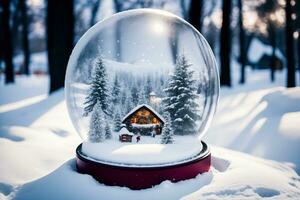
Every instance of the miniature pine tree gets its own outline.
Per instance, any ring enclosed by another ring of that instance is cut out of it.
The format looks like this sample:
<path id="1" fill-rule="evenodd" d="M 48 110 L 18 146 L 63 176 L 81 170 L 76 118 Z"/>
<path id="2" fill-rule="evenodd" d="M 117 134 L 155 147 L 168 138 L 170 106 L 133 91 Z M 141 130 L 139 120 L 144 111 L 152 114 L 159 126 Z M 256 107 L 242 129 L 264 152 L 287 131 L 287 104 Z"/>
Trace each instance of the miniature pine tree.
<path id="1" fill-rule="evenodd" d="M 112 133 L 111 128 L 108 122 L 106 122 L 105 129 L 105 139 L 111 139 L 112 137 Z"/>
<path id="2" fill-rule="evenodd" d="M 153 88 L 151 78 L 152 77 L 148 76 L 147 77 L 145 88 L 145 90 L 144 88 L 145 92 L 144 96 L 145 94 L 145 98 L 148 102 L 149 101 L 150 93 L 152 92 Z"/>
<path id="3" fill-rule="evenodd" d="M 92 113 L 93 109 L 98 101 L 100 105 L 103 112 L 107 113 L 108 106 L 108 102 L 109 94 L 108 96 L 107 75 L 106 70 L 102 59 L 98 57 L 95 67 L 95 74 L 92 78 L 91 89 L 90 87 L 89 93 L 85 100 L 84 105 L 85 105 L 84 110 L 84 114 L 82 115 L 87 116 L 91 111 Z"/>
<path id="4" fill-rule="evenodd" d="M 94 107 L 91 117 L 90 122 L 88 136 L 89 141 L 92 142 L 96 143 L 97 142 L 102 142 L 104 139 L 104 115 L 99 102 Z"/>
<path id="5" fill-rule="evenodd" d="M 114 105 L 118 104 L 119 103 L 121 99 L 120 100 L 121 92 L 121 87 L 117 76 L 116 76 L 113 83 L 112 92 L 112 101 Z"/>
<path id="6" fill-rule="evenodd" d="M 139 97 L 139 91 L 135 83 L 131 89 L 131 101 L 133 105 L 133 106 L 137 106 L 138 105 Z"/>
<path id="7" fill-rule="evenodd" d="M 140 91 L 138 95 L 138 105 L 145 104 L 148 102 L 145 97 L 145 95 L 144 91 Z"/>
<path id="8" fill-rule="evenodd" d="M 134 107 L 133 103 L 131 99 L 132 98 L 127 98 L 125 104 L 125 113 L 127 113 L 131 111 Z"/>
<path id="9" fill-rule="evenodd" d="M 193 71 L 188 69 L 192 66 L 188 62 L 185 56 L 183 55 L 177 57 L 175 69 L 174 74 L 170 77 L 167 88 L 164 90 L 168 96 L 163 99 L 165 106 L 165 110 L 169 112 L 172 122 L 172 127 L 175 134 L 180 135 L 194 134 L 196 129 L 196 121 L 199 117 L 197 110 L 198 105 L 196 102 L 197 94 L 196 96 L 197 88 L 195 85 L 196 82 L 193 78 Z"/>
<path id="10" fill-rule="evenodd" d="M 116 112 L 115 116 L 114 117 L 114 131 L 118 132 L 121 128 L 122 124 L 121 119 L 119 112 Z"/>
<path id="11" fill-rule="evenodd" d="M 171 120 L 170 115 L 167 111 L 164 115 L 165 122 L 164 126 L 162 130 L 161 140 L 161 144 L 172 144 L 174 142 L 173 135 L 173 130 L 171 126 Z"/>

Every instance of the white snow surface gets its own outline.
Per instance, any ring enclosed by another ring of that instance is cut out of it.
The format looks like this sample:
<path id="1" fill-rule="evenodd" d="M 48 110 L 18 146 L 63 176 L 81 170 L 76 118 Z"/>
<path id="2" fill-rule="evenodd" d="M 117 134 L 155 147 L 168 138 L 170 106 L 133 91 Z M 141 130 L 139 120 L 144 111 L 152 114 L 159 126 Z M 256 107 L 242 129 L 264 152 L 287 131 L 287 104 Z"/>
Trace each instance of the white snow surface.
<path id="1" fill-rule="evenodd" d="M 74 200 L 78 199 L 101 200 L 121 199 L 140 200 L 151 200 L 155 199 L 159 200 L 190 199 L 214 199 L 218 200 L 229 199 L 260 199 L 264 198 L 273 199 L 299 199 L 300 195 L 300 185 L 299 178 L 292 169 L 285 165 L 272 161 L 268 161 L 245 154 L 231 151 L 223 148 L 213 147 L 212 167 L 211 171 L 197 176 L 196 178 L 175 183 L 169 181 L 165 181 L 158 185 L 148 189 L 134 191 L 124 187 L 114 187 L 106 186 L 97 182 L 90 175 L 83 175 L 76 172 L 75 161 L 73 158 L 46 176 L 18 187 L 14 190 L 10 185 L 1 186 L 6 189 L 6 194 L 13 199 L 20 200 L 28 199 L 59 200 L 71 199 Z M 252 174 L 260 174 L 256 177 Z"/>
<path id="2" fill-rule="evenodd" d="M 236 87 L 232 90 L 227 88 L 222 88 L 220 101 L 212 124 L 204 138 L 202 139 L 208 143 L 248 153 L 257 156 L 282 162 L 289 163 L 300 175 L 300 155 L 299 157 L 300 148 L 300 87 L 287 89 L 284 87 L 286 71 L 276 73 L 276 83 L 269 83 L 269 71 L 259 71 L 249 72 L 249 79 L 247 85 Z"/>
<path id="3" fill-rule="evenodd" d="M 89 157 L 103 162 L 108 163 L 115 165 L 123 165 L 148 166 L 167 165 L 171 163 L 177 163 L 185 161 L 192 158 L 196 156 L 200 153 L 202 149 L 202 145 L 196 137 L 190 136 L 174 136 L 175 143 L 171 144 L 164 145 L 160 144 L 160 137 L 159 135 L 154 138 L 150 136 L 141 136 L 141 140 L 137 144 L 134 136 L 132 143 L 121 143 L 118 139 L 118 134 L 114 133 L 112 139 L 103 141 L 102 143 L 96 143 L 84 142 L 82 146 L 82 152 Z"/>
<path id="4" fill-rule="evenodd" d="M 75 149 L 81 141 L 71 123 L 68 116 L 64 100 L 63 89 L 47 97 L 48 77 L 17 77 L 17 83 L 8 85 L 0 84 L 0 199 L 14 199 L 27 200 L 41 199 L 45 200 L 52 199 L 81 199 L 97 200 L 124 199 L 173 199 L 264 199 L 300 199 L 300 178 L 294 169 L 299 173 L 300 127 L 299 123 L 300 113 L 299 102 L 300 88 L 287 89 L 283 88 L 285 72 L 276 73 L 276 82 L 272 84 L 268 82 L 268 73 L 263 71 L 257 72 L 247 71 L 249 79 L 246 86 L 236 86 L 232 89 L 222 88 L 219 107 L 211 127 L 203 139 L 211 145 L 212 159 L 212 167 L 209 172 L 199 175 L 194 179 L 173 183 L 166 181 L 149 189 L 135 191 L 122 187 L 110 187 L 99 183 L 90 176 L 77 173 L 75 169 Z M 228 148 L 248 152 L 244 153 L 226 149 Z M 39 99 L 40 94 L 44 97 Z M 219 147 L 213 145 L 224 146 Z"/>

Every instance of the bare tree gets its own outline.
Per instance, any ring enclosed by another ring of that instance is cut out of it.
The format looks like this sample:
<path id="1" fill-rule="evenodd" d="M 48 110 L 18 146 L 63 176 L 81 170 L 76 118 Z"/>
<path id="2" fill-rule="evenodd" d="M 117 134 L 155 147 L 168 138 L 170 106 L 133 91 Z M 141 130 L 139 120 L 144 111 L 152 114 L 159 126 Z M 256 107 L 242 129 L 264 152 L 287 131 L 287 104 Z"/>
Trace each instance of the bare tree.
<path id="1" fill-rule="evenodd" d="M 230 20 L 232 3 L 231 0 L 223 0 L 223 18 L 221 30 L 221 37 L 220 58 L 221 62 L 220 77 L 220 84 L 223 85 L 231 87 L 230 61 L 231 53 L 231 35 Z"/>
<path id="2" fill-rule="evenodd" d="M 287 87 L 295 87 L 296 83 L 295 82 L 295 69 L 294 52 L 293 35 L 293 30 L 291 14 L 292 14 L 291 0 L 286 0 L 285 12 L 286 16 L 286 30 L 285 28 L 286 34 L 286 47 L 287 65 Z"/>
<path id="3" fill-rule="evenodd" d="M 239 25 L 239 41 L 240 59 L 241 68 L 240 75 L 240 83 L 243 84 L 245 83 L 246 76 L 245 73 L 246 59 L 247 59 L 245 55 L 245 34 L 243 24 L 243 5 L 242 0 L 238 0 L 239 13 L 239 17 L 238 21 Z"/>
<path id="4" fill-rule="evenodd" d="M 4 53 L 3 44 L 4 40 L 3 35 L 3 31 L 0 31 L 0 69 L 2 73 L 2 64 L 1 66 L 2 60 L 4 60 Z M 0 28 L 4 27 L 3 26 L 3 22 L 2 17 L 3 19 L 3 11 L 2 7 L 3 9 L 1 2 L 0 3 Z"/>
<path id="5" fill-rule="evenodd" d="M 296 1 L 295 10 L 296 18 L 295 22 L 295 26 L 298 32 L 297 48 L 298 54 L 298 70 L 300 74 L 300 1 Z M 300 84 L 300 80 L 299 78 L 299 82 Z"/>
<path id="6" fill-rule="evenodd" d="M 47 39 L 48 57 L 50 80 L 50 93 L 64 86 L 65 72 L 69 57 L 73 47 L 74 29 L 74 23 L 73 8 L 74 4 L 73 0 L 68 0 L 64 1 L 58 0 L 49 0 L 47 7 Z"/>
<path id="7" fill-rule="evenodd" d="M 275 80 L 276 61 L 276 50 L 277 46 L 276 41 L 277 31 L 275 26 L 273 25 L 275 24 L 270 23 L 268 26 L 268 32 L 270 40 L 270 43 L 272 47 L 271 64 L 270 76 L 271 82 L 274 82 Z"/>
<path id="8" fill-rule="evenodd" d="M 29 75 L 30 54 L 29 44 L 28 31 L 28 24 L 27 9 L 26 0 L 19 0 L 20 6 L 21 15 L 22 29 L 22 42 L 24 57 L 24 73 L 27 75 Z"/>
<path id="9" fill-rule="evenodd" d="M 98 13 L 101 2 L 101 0 L 95 0 L 92 5 L 91 12 L 90 26 L 93 26 L 96 22 L 96 17 Z"/>
<path id="10" fill-rule="evenodd" d="M 277 43 L 278 37 L 277 39 L 278 29 L 283 26 L 283 20 L 281 20 L 281 18 L 278 13 L 282 8 L 278 1 L 272 0 L 265 0 L 264 2 L 258 5 L 257 10 L 259 16 L 259 20 L 267 25 L 266 28 L 266 32 L 269 39 L 270 44 L 272 48 L 272 53 L 270 63 L 270 78 L 272 82 L 275 80 L 276 60 L 276 55 Z"/>
<path id="11" fill-rule="evenodd" d="M 0 49 L 5 49 L 5 51 L 3 51 L 3 55 L 5 64 L 5 81 L 6 83 L 10 83 L 14 82 L 14 76 L 13 57 L 13 52 L 11 36 L 11 29 L 9 21 L 10 21 L 10 0 L 1 0 L 0 3 L 1 12 L 0 10 L 1 15 L 2 23 L 1 21 L 2 27 L 2 36 L 1 47 Z"/>
<path id="12" fill-rule="evenodd" d="M 210 21 L 210 22 L 206 28 L 206 32 L 203 33 L 205 36 L 208 42 L 211 47 L 212 51 L 215 52 L 216 40 L 218 36 L 218 29 L 219 29 L 213 21 Z M 215 1 L 210 1 L 210 4 L 203 4 L 207 6 L 207 8 L 205 9 L 207 12 L 208 13 L 203 13 L 203 16 L 212 16 L 212 15 L 217 7 L 217 2 Z"/>
<path id="13" fill-rule="evenodd" d="M 190 1 L 189 16 L 189 21 L 200 33 L 202 30 L 202 22 L 201 15 L 203 11 L 203 3 L 205 3 L 201 0 L 192 0 Z"/>
<path id="14" fill-rule="evenodd" d="M 186 0 L 180 0 L 181 14 L 183 18 L 187 21 L 188 21 L 188 16 L 186 6 Z"/>

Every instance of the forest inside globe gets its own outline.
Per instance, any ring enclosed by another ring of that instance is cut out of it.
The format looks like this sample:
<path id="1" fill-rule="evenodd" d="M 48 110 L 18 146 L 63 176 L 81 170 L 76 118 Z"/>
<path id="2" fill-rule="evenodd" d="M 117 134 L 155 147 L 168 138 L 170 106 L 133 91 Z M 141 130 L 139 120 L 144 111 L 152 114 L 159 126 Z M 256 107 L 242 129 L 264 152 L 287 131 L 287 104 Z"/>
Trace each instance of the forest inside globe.
<path id="1" fill-rule="evenodd" d="M 148 9 L 138 9 L 117 14 L 95 25 L 85 33 L 74 48 L 68 64 L 66 78 L 66 98 L 69 114 L 76 129 L 84 141 L 83 150 L 93 157 L 99 159 L 103 159 L 103 154 L 111 154 L 119 151 L 123 153 L 115 155 L 115 160 L 111 158 L 112 162 L 125 162 L 122 158 L 124 152 L 136 154 L 138 147 L 144 154 L 147 148 L 161 152 L 166 145 L 184 152 L 181 157 L 179 152 L 176 159 L 184 159 L 186 154 L 193 155 L 201 150 L 201 138 L 205 133 L 213 117 L 217 104 L 219 92 L 219 81 L 215 58 L 208 44 L 201 34 L 194 29 L 191 25 L 178 17 L 167 12 Z M 170 158 L 163 162 L 172 162 L 175 158 Z M 104 152 L 99 156 L 99 151 Z M 122 148 L 127 148 L 123 152 Z M 150 163 L 155 162 L 150 159 Z"/>

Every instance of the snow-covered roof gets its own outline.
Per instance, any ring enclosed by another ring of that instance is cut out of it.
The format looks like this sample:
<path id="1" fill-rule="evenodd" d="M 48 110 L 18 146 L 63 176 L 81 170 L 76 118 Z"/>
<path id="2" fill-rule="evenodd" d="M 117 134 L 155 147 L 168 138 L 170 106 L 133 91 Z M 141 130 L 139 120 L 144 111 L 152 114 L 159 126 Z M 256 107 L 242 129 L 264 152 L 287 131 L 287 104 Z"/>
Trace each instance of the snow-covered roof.
<path id="1" fill-rule="evenodd" d="M 155 115 L 165 123 L 165 121 L 163 117 L 150 106 L 146 104 L 142 104 L 140 105 L 139 105 L 132 109 L 122 120 L 123 123 L 130 115 L 131 115 L 138 110 L 143 107 L 146 107 L 148 109 Z"/>
<path id="2" fill-rule="evenodd" d="M 134 135 L 131 131 L 130 133 L 126 127 L 122 127 L 119 132 L 120 137 L 122 135 L 129 135 L 133 136 Z"/>
<path id="3" fill-rule="evenodd" d="M 145 128 L 149 128 L 157 126 L 157 124 L 152 124 L 154 123 L 148 124 L 139 124 L 133 123 L 132 126 L 134 127 Z"/>
<path id="4" fill-rule="evenodd" d="M 249 48 L 248 55 L 248 60 L 253 63 L 255 63 L 259 61 L 262 57 L 265 54 L 271 56 L 272 54 L 272 47 L 269 45 L 264 44 L 263 42 L 256 38 L 254 38 L 251 43 Z M 279 50 L 281 49 L 276 48 L 275 53 L 276 56 L 283 61 L 285 61 L 285 57 L 281 51 Z"/>
<path id="5" fill-rule="evenodd" d="M 152 96 L 156 96 L 156 94 L 153 90 L 152 93 L 151 91 L 149 95 Z"/>

